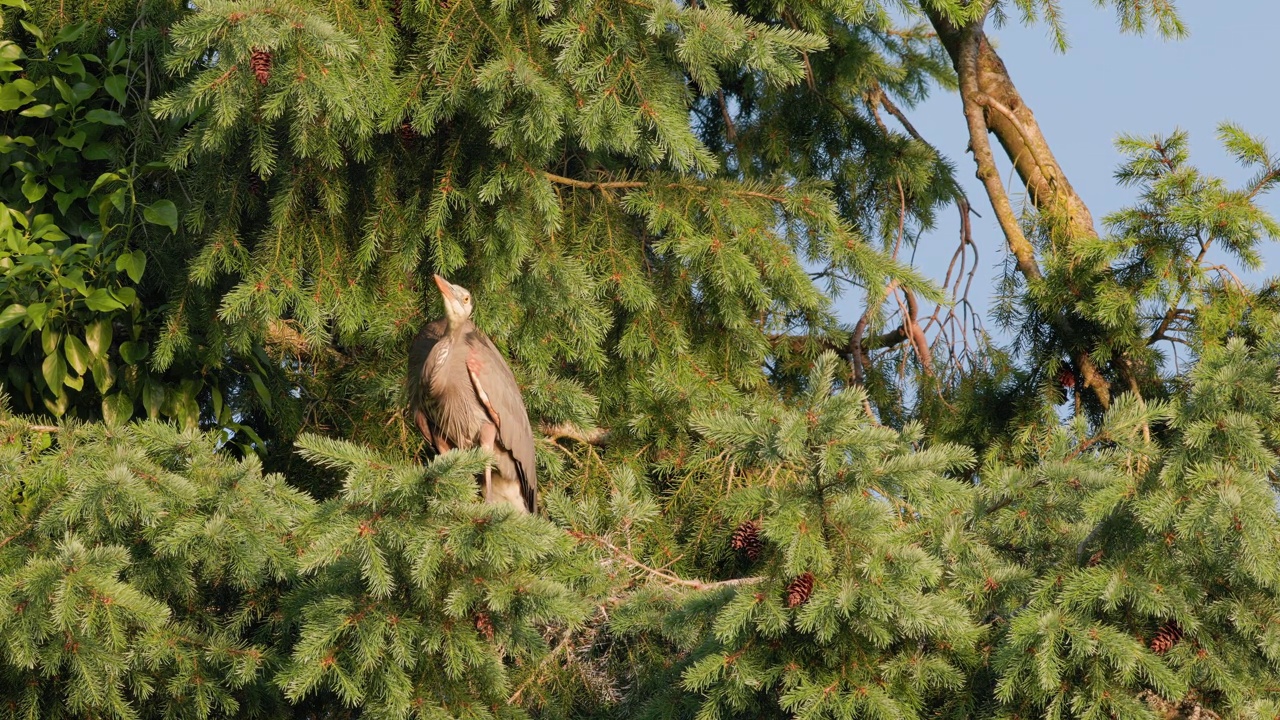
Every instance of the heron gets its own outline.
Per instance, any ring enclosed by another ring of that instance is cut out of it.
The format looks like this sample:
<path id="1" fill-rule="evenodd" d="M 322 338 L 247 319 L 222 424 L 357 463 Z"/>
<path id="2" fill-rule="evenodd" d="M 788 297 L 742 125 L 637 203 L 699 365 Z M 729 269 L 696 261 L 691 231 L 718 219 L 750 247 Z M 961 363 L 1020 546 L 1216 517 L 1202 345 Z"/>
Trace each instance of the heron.
<path id="1" fill-rule="evenodd" d="M 479 447 L 489 452 L 494 460 L 485 467 L 482 490 L 484 500 L 490 503 L 507 502 L 522 512 L 537 512 L 537 491 L 534 438 L 519 386 L 508 364 L 491 340 L 472 322 L 472 294 L 466 289 L 434 274 L 434 280 L 444 301 L 445 317 L 423 327 L 414 340 L 409 351 L 409 399 L 416 426 L 436 452 Z"/>

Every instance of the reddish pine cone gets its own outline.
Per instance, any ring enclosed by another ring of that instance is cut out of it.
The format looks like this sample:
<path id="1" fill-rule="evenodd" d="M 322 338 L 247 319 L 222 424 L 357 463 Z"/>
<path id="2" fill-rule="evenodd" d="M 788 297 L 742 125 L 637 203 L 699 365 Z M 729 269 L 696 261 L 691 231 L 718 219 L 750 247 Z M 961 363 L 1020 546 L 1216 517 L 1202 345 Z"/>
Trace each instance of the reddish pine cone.
<path id="1" fill-rule="evenodd" d="M 1160 656 L 1172 649 L 1182 637 L 1182 633 L 1180 628 L 1176 622 L 1171 620 L 1164 625 L 1156 634 L 1151 643 L 1151 650 Z"/>
<path id="2" fill-rule="evenodd" d="M 272 63 L 272 56 L 270 52 L 261 48 L 252 50 L 251 61 L 251 66 L 258 83 L 263 86 L 267 85 L 270 79 Z"/>
<path id="3" fill-rule="evenodd" d="M 490 618 L 486 612 L 480 611 L 475 615 L 474 622 L 476 629 L 488 640 L 492 640 L 494 636 L 494 627 Z"/>
<path id="4" fill-rule="evenodd" d="M 249 176 L 249 190 L 252 195 L 259 196 L 262 194 L 262 180 L 256 173 Z"/>
<path id="5" fill-rule="evenodd" d="M 807 602 L 812 592 L 814 581 L 814 576 L 810 572 L 805 572 L 792 580 L 788 585 L 786 589 L 787 603 L 788 607 L 793 608 L 797 607 Z"/>
<path id="6" fill-rule="evenodd" d="M 408 121 L 402 123 L 400 130 L 400 136 L 403 142 L 408 143 L 413 141 L 422 136 L 420 134 Z"/>
<path id="7" fill-rule="evenodd" d="M 1065 389 L 1070 389 L 1075 387 L 1076 383 L 1075 375 L 1069 367 L 1063 367 L 1059 375 L 1059 384 Z"/>
<path id="8" fill-rule="evenodd" d="M 759 534 L 761 528 L 753 521 L 745 521 L 736 528 L 731 538 L 730 547 L 734 550 L 744 552 L 748 559 L 754 562 L 761 555 L 763 548 L 763 542 Z"/>

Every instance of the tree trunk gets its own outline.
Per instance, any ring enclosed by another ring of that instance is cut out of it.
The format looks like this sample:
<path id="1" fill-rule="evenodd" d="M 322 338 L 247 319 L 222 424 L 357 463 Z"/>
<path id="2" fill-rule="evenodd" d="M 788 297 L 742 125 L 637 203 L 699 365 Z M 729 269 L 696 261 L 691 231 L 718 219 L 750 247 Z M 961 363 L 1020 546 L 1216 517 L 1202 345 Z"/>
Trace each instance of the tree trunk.
<path id="1" fill-rule="evenodd" d="M 983 27 L 985 15 L 960 28 L 954 25 L 926 3 L 921 3 L 956 69 L 978 177 L 982 181 L 1020 272 L 1031 286 L 1044 277 L 1033 247 L 1023 232 L 996 167 L 987 135 L 993 132 L 1026 188 L 1029 198 L 1044 219 L 1054 224 L 1054 236 L 1069 240 L 1098 237 L 1089 208 L 1071 186 L 1051 150 L 1030 108 L 1023 102 L 1006 67 L 986 37 Z M 1072 342 L 1071 357 L 1085 387 L 1093 392 L 1104 410 L 1111 404 L 1110 383 L 1102 376 L 1085 342 Z M 1073 317 L 1055 312 L 1048 319 L 1063 338 L 1084 338 L 1072 328 L 1078 324 Z"/>

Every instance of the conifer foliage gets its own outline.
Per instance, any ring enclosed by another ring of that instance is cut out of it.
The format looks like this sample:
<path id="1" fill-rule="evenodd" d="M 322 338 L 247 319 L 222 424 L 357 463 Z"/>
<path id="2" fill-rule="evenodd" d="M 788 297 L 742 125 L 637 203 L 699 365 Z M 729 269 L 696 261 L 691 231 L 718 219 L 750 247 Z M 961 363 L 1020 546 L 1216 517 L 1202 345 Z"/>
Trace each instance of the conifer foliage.
<path id="1" fill-rule="evenodd" d="M 64 3 L 0 0 L 0 543 L 0 716 L 32 718 L 802 718 L 806 720 L 1280 717 L 1280 292 L 1240 280 L 1280 230 L 1261 202 L 1280 181 L 1280 159 L 1258 138 L 1223 124 L 1218 139 L 1252 177 L 1237 187 L 1194 167 L 1185 134 L 1121 137 L 1119 179 L 1138 199 L 1095 228 L 986 32 L 1013 13 L 1066 46 L 1059 4 L 1045 0 L 702 2 L 233 0 Z M 529 517 L 475 498 L 483 451 L 431 453 L 403 409 L 406 342 L 439 308 L 432 272 L 473 289 L 477 321 L 511 362 L 535 425 L 544 514 Z M 976 236 L 951 165 L 910 122 L 914 104 L 930 91 L 958 89 L 980 178 L 1011 258 L 994 320 L 1014 337 L 1008 346 L 987 335 L 963 288 L 993 239 Z M 958 208 L 963 223 L 951 271 L 927 279 L 911 258 L 937 252 L 936 215 Z M 1123 29 L 1184 32 L 1172 4 L 1112 0 Z M 1027 192 L 1021 215 L 996 171 L 994 132 Z"/>

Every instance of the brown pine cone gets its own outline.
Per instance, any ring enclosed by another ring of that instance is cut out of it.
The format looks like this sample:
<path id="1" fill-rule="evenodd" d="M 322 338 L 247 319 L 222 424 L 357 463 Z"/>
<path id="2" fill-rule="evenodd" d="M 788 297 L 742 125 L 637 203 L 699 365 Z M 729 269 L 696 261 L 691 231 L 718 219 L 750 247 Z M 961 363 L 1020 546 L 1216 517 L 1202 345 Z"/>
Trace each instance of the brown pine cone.
<path id="1" fill-rule="evenodd" d="M 410 143 L 422 136 L 420 134 L 408 121 L 404 121 L 400 127 L 400 136 L 402 141 L 406 143 Z"/>
<path id="2" fill-rule="evenodd" d="M 1162 655 L 1171 649 L 1178 643 L 1182 636 L 1182 632 L 1176 621 L 1170 620 L 1158 631 L 1151 642 L 1151 650 L 1157 654 Z"/>
<path id="3" fill-rule="evenodd" d="M 262 86 L 266 86 L 270 79 L 272 64 L 272 55 L 269 51 L 259 48 L 252 51 L 251 60 L 251 67 L 258 83 Z"/>
<path id="4" fill-rule="evenodd" d="M 735 530 L 731 538 L 730 545 L 731 549 L 744 552 L 748 559 L 754 562 L 759 558 L 763 550 L 763 542 L 760 536 L 760 529 L 757 523 L 753 521 L 744 521 Z"/>
<path id="5" fill-rule="evenodd" d="M 484 636 L 486 640 L 493 640 L 495 631 L 491 619 L 486 612 L 478 611 L 474 618 L 474 623 L 477 630 Z"/>
<path id="6" fill-rule="evenodd" d="M 793 579 L 786 588 L 787 602 L 788 607 L 793 608 L 797 607 L 807 602 L 812 592 L 814 584 L 814 576 L 810 572 L 805 572 Z"/>

